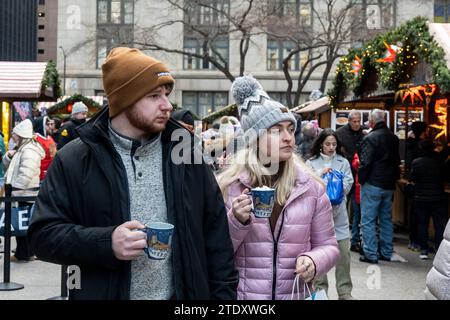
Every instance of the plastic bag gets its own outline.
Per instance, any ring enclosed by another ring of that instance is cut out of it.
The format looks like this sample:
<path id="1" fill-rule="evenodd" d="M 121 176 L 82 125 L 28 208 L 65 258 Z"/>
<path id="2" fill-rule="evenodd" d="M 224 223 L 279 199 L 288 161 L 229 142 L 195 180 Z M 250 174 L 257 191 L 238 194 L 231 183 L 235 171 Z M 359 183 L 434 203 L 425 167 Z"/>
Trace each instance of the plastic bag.
<path id="1" fill-rule="evenodd" d="M 303 300 L 328 300 L 328 297 L 324 289 L 321 289 L 317 291 L 313 289 L 312 293 L 311 290 L 310 292 L 309 285 L 305 282 L 304 281 L 303 296 Z M 300 278 L 298 274 L 296 274 L 293 284 L 291 295 L 291 300 L 300 300 L 300 291 L 299 286 Z M 307 293 L 308 291 L 309 295 L 307 297 Z M 296 298 L 295 296 L 295 292 L 297 296 Z"/>
<path id="2" fill-rule="evenodd" d="M 326 184 L 326 192 L 332 205 L 340 205 L 344 198 L 343 173 L 337 170 L 333 170 L 323 175 L 322 177 Z"/>

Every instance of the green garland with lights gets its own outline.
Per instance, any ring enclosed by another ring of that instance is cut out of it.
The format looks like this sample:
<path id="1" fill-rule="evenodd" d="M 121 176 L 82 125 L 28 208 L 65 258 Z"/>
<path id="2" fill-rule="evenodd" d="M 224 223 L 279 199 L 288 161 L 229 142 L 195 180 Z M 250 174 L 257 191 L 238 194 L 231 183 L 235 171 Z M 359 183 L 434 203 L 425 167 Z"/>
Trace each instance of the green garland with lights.
<path id="1" fill-rule="evenodd" d="M 62 95 L 61 82 L 56 68 L 56 64 L 51 60 L 50 59 L 47 63 L 43 79 L 41 83 L 41 90 L 44 92 L 46 88 L 52 88 L 53 91 L 56 99 L 60 97 Z"/>
<path id="2" fill-rule="evenodd" d="M 394 29 L 384 34 L 380 34 L 362 48 L 350 50 L 348 54 L 341 59 L 336 69 L 336 76 L 333 82 L 333 87 L 327 92 L 330 97 L 331 105 L 336 106 L 341 101 L 347 90 L 351 90 L 356 98 L 361 98 L 368 89 L 368 78 L 375 75 L 377 79 L 377 85 L 387 90 L 398 91 L 401 84 L 408 83 L 412 80 L 417 64 L 422 61 L 430 65 L 433 73 L 431 83 L 436 83 L 442 92 L 450 92 L 450 72 L 446 64 L 444 51 L 433 38 L 429 32 L 426 18 L 417 17 Z M 383 57 L 387 49 L 384 43 L 391 45 L 396 45 L 400 47 L 395 59 L 392 63 L 378 62 L 377 60 Z M 352 64 L 357 54 L 361 58 L 363 67 L 357 75 L 351 73 Z"/>
<path id="3" fill-rule="evenodd" d="M 82 102 L 89 107 L 99 110 L 103 107 L 101 105 L 95 101 L 87 97 L 80 94 L 75 94 L 70 97 L 54 105 L 47 110 L 47 113 L 50 115 L 59 114 L 64 115 L 68 115 L 67 110 L 67 106 L 76 102 L 80 101 Z"/>

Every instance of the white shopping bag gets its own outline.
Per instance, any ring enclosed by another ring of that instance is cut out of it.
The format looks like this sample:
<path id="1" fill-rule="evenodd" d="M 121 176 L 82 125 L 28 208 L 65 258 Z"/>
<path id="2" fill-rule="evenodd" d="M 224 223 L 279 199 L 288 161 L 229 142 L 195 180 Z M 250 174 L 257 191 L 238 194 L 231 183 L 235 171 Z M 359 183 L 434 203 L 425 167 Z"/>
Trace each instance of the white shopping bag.
<path id="1" fill-rule="evenodd" d="M 303 300 L 328 300 L 327 294 L 326 293 L 324 289 L 319 290 L 317 291 L 313 290 L 313 292 L 310 291 L 308 284 L 304 281 Z M 294 300 L 295 296 L 295 291 L 297 291 L 297 300 L 301 300 L 300 297 L 300 293 L 299 286 L 300 278 L 298 274 L 294 277 L 294 281 L 291 294 L 291 300 Z M 310 293 L 308 294 L 310 295 L 306 296 L 306 292 Z"/>

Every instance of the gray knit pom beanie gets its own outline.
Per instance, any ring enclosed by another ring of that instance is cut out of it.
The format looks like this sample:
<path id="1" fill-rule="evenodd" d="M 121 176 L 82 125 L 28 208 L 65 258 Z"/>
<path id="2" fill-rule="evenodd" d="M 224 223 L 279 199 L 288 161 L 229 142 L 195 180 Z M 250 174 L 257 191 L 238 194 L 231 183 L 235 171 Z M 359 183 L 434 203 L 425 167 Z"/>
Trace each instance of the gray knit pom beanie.
<path id="1" fill-rule="evenodd" d="M 261 85 L 256 79 L 251 76 L 245 76 L 236 78 L 231 87 L 231 92 L 236 104 L 237 104 L 240 117 L 241 127 L 244 132 L 244 138 L 249 143 L 255 142 L 257 137 L 262 133 L 264 129 L 266 130 L 278 123 L 284 121 L 291 121 L 296 127 L 296 120 L 291 111 L 280 103 L 270 99 L 268 95 L 263 89 Z"/>

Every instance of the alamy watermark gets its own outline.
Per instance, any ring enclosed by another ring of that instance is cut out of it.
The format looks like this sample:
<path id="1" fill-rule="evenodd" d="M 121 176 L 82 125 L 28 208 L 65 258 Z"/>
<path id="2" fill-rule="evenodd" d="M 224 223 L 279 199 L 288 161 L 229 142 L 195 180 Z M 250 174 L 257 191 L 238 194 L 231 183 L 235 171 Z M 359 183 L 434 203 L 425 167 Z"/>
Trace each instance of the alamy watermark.
<path id="1" fill-rule="evenodd" d="M 369 276 L 366 281 L 367 288 L 370 290 L 377 290 L 381 289 L 381 271 L 380 267 L 375 265 L 372 265 L 367 268 L 366 273 L 370 275 Z"/>
<path id="2" fill-rule="evenodd" d="M 75 289 L 80 290 L 81 288 L 81 270 L 79 266 L 75 265 L 69 265 L 67 269 L 67 280 L 66 285 L 69 290 L 73 290 Z"/>

